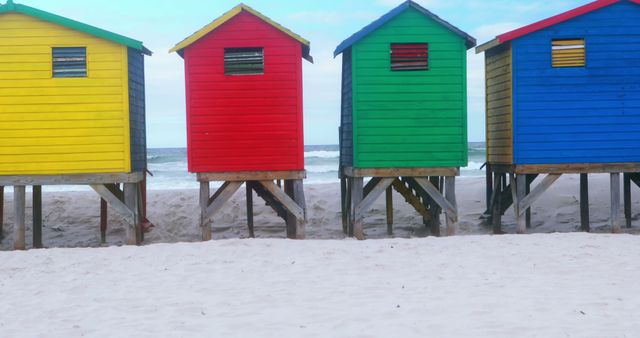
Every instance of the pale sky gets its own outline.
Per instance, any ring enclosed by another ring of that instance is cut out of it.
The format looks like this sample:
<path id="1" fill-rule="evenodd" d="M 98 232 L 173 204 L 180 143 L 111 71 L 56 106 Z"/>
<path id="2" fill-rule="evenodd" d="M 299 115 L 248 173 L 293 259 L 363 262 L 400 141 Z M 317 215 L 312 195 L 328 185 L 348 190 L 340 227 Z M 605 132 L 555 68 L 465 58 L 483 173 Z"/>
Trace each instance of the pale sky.
<path id="1" fill-rule="evenodd" d="M 238 0 L 157 0 L 153 1 L 131 0 L 15 0 L 17 2 L 44 10 L 130 37 L 142 41 L 155 54 L 146 60 L 147 102 L 147 134 L 149 147 L 185 147 L 186 143 L 183 61 L 177 54 L 169 54 L 168 50 L 180 41 L 238 4 Z M 311 53 L 315 60 L 315 65 L 304 61 L 304 98 L 305 144 L 337 144 L 340 106 L 340 86 L 341 58 L 333 59 L 333 51 L 340 42 L 402 2 L 401 0 L 245 0 L 246 4 L 307 39 L 311 41 Z M 590 2 L 585 0 L 529 0 L 416 0 L 423 6 L 476 38 L 481 44 L 504 32 L 545 18 Z M 483 57 L 472 50 L 468 53 L 469 141 L 484 141 L 484 72 Z"/>

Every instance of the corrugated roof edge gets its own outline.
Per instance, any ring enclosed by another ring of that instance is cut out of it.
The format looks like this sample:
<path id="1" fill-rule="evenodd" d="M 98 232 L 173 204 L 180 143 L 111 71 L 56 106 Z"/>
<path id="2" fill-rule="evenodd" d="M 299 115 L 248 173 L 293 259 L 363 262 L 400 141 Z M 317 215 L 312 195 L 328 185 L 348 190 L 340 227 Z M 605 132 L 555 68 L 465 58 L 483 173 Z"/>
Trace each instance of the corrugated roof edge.
<path id="1" fill-rule="evenodd" d="M 147 55 L 152 55 L 152 52 L 145 47 L 142 42 L 114 33 L 86 24 L 32 7 L 20 4 L 16 4 L 10 0 L 4 5 L 0 5 L 0 14 L 14 12 L 30 16 L 38 19 L 56 24 L 95 36 L 107 40 L 115 42 L 119 44 L 127 46 L 139 51 Z"/>
<path id="2" fill-rule="evenodd" d="M 236 6 L 189 36 L 178 43 L 169 51 L 169 53 L 176 52 L 182 56 L 182 51 L 189 46 L 230 20 L 244 10 L 264 21 L 302 44 L 303 54 L 303 58 L 313 63 L 313 58 L 310 54 L 310 42 L 292 31 L 281 25 L 254 9 L 243 3 Z"/>
<path id="3" fill-rule="evenodd" d="M 470 49 L 476 46 L 476 39 L 418 4 L 411 0 L 408 0 L 354 34 L 339 45 L 334 52 L 334 57 L 335 57 L 369 34 L 385 24 L 410 7 L 414 8 L 456 34 L 465 39 L 467 48 Z"/>

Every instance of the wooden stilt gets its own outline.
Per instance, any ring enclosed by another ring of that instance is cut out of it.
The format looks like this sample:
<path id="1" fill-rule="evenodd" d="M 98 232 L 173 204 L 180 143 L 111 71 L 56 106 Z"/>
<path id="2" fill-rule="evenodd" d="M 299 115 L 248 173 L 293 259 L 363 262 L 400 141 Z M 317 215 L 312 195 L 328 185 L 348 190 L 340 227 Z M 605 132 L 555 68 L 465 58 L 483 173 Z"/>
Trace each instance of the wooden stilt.
<path id="1" fill-rule="evenodd" d="M 249 237 L 251 238 L 255 238 L 254 228 L 253 207 L 253 191 L 252 187 L 253 183 L 251 182 L 246 182 L 246 192 L 247 214 L 247 220 L 249 232 Z"/>
<path id="2" fill-rule="evenodd" d="M 440 217 L 442 210 L 438 203 L 434 199 L 430 197 L 430 207 L 429 209 L 432 217 L 430 223 L 430 231 L 431 235 L 439 237 L 441 234 L 440 228 L 441 224 L 440 221 Z M 439 177 L 435 176 L 428 179 L 439 191 L 442 191 L 442 187 L 440 185 L 440 181 Z"/>
<path id="3" fill-rule="evenodd" d="M 523 204 L 523 199 L 527 196 L 526 191 L 526 175 L 522 174 L 518 174 L 515 178 L 515 180 L 512 179 L 511 184 L 515 184 L 516 195 L 514 199 L 514 204 L 516 212 L 517 222 L 517 233 L 522 234 L 526 233 L 526 213 L 521 209 L 525 208 Z M 510 175 L 513 177 L 513 174 Z"/>
<path id="4" fill-rule="evenodd" d="M 303 209 L 304 213 L 304 220 L 296 219 L 296 239 L 304 239 L 306 235 L 305 233 L 305 229 L 307 217 L 307 213 L 306 202 L 304 192 L 303 180 L 297 179 L 293 181 L 294 194 L 293 198 L 296 203 Z"/>
<path id="5" fill-rule="evenodd" d="M 33 188 L 32 193 L 33 215 L 33 248 L 43 248 L 42 233 L 43 224 L 42 215 L 42 186 L 37 185 L 32 187 Z"/>
<path id="6" fill-rule="evenodd" d="M 344 176 L 340 178 L 341 184 L 341 210 L 342 224 L 343 232 L 347 234 L 348 228 L 348 218 L 346 202 L 347 186 L 347 180 Z"/>
<path id="7" fill-rule="evenodd" d="M 492 207 L 493 190 L 494 187 L 493 182 L 493 174 L 491 170 L 491 165 L 487 163 L 486 166 L 485 170 L 486 186 L 486 201 L 487 207 L 486 205 L 487 210 L 491 211 Z"/>
<path id="8" fill-rule="evenodd" d="M 286 223 L 286 228 L 287 238 L 292 239 L 296 239 L 296 218 L 291 212 L 287 212 Z M 293 199 L 294 197 L 294 188 L 292 180 L 284 180 L 284 189 L 286 194 Z"/>
<path id="9" fill-rule="evenodd" d="M 363 199 L 363 177 L 355 177 L 351 179 L 351 206 L 350 223 L 352 224 L 353 232 L 351 235 L 356 237 L 357 239 L 364 240 L 363 220 L 360 214 L 359 216 L 357 207 L 359 206 Z"/>
<path id="10" fill-rule="evenodd" d="M 0 239 L 1 241 L 4 237 L 4 186 L 0 186 Z"/>
<path id="11" fill-rule="evenodd" d="M 620 173 L 611 173 L 610 177 L 611 203 L 611 216 L 610 216 L 612 228 L 612 233 L 621 233 L 621 227 L 618 215 L 620 206 Z"/>
<path id="12" fill-rule="evenodd" d="M 492 216 L 493 230 L 494 234 L 502 234 L 502 221 L 501 223 L 502 215 L 502 200 L 501 195 L 504 188 L 502 184 L 502 174 L 494 173 L 494 190 L 493 188 L 494 197 L 493 195 L 494 202 L 492 210 Z"/>
<path id="13" fill-rule="evenodd" d="M 210 182 L 200 182 L 200 200 L 201 216 L 200 225 L 202 233 L 202 241 L 210 241 L 212 238 L 212 230 L 211 223 L 206 218 L 206 213 L 209 205 L 210 187 Z"/>
<path id="14" fill-rule="evenodd" d="M 25 194 L 25 186 L 14 186 L 14 209 L 15 217 L 14 240 L 14 248 L 17 250 L 26 250 L 25 234 L 26 230 L 25 223 L 25 205 L 26 201 Z"/>
<path id="15" fill-rule="evenodd" d="M 387 227 L 387 231 L 389 236 L 393 235 L 393 218 L 394 220 L 393 211 L 393 186 L 392 188 L 391 186 L 387 188 L 386 193 L 386 205 Z"/>
<path id="16" fill-rule="evenodd" d="M 126 241 L 127 245 L 135 245 L 139 244 L 138 230 L 140 226 L 140 223 L 138 207 L 139 203 L 138 196 L 138 183 L 124 183 L 124 200 L 125 204 L 129 210 L 133 212 L 133 220 L 128 223 L 126 227 Z"/>
<path id="17" fill-rule="evenodd" d="M 136 214 L 137 222 L 136 230 L 137 240 L 137 244 L 142 244 L 144 240 L 144 235 L 143 226 L 145 219 L 144 215 L 145 211 L 144 212 L 143 193 L 143 182 L 139 182 L 141 183 L 136 184 L 136 192 L 137 196 L 136 203 L 136 208 L 137 212 Z"/>
<path id="18" fill-rule="evenodd" d="M 527 208 L 525 213 L 526 227 L 528 229 L 532 228 L 531 227 L 531 208 Z M 525 195 L 527 195 L 530 193 L 531 189 L 530 190 L 531 185 L 531 181 L 528 178 L 529 175 L 525 175 L 526 179 L 527 177 L 525 184 Z"/>
<path id="19" fill-rule="evenodd" d="M 353 209 L 352 206 L 352 186 L 353 178 L 347 178 L 346 183 L 347 189 L 346 193 L 345 206 L 345 211 L 347 222 L 347 228 L 345 234 L 348 236 L 353 236 L 353 224 L 351 221 L 351 213 Z"/>
<path id="20" fill-rule="evenodd" d="M 458 221 L 457 207 L 455 187 L 455 176 L 449 176 L 445 178 L 445 197 L 448 202 L 453 206 L 454 210 L 452 211 L 447 211 L 446 216 L 446 224 L 447 236 L 451 236 L 455 235 Z"/>
<path id="21" fill-rule="evenodd" d="M 100 236 L 101 242 L 102 244 L 106 243 L 106 236 L 108 220 L 108 204 L 106 200 L 102 198 L 100 200 Z"/>
<path id="22" fill-rule="evenodd" d="M 630 174 L 625 173 L 623 176 L 623 182 L 624 182 L 623 186 L 624 194 L 623 192 L 624 200 L 624 210 L 626 225 L 627 229 L 632 227 L 631 220 L 632 215 L 631 196 L 631 181 Z"/>
<path id="23" fill-rule="evenodd" d="M 580 204 L 581 226 L 581 230 L 586 232 L 590 231 L 589 204 L 589 195 L 588 190 L 589 192 L 588 181 L 588 174 L 584 173 L 585 174 L 580 174 Z"/>

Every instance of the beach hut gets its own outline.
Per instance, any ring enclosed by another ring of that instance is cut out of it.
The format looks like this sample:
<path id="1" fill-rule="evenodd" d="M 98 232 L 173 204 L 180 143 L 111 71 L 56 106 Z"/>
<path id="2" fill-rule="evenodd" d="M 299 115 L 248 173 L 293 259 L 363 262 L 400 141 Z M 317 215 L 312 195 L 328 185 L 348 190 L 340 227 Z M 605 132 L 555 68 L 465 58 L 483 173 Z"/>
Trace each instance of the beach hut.
<path id="1" fill-rule="evenodd" d="M 15 210 L 15 249 L 25 249 L 25 186 L 34 186 L 34 244 L 41 247 L 41 185 L 80 184 L 89 185 L 128 221 L 127 244 L 137 244 L 141 238 L 140 229 L 141 218 L 140 187 L 146 167 L 144 55 L 151 55 L 141 42 L 63 17 L 10 1 L 0 7 L 0 127 L 0 187 L 13 186 Z M 124 184 L 124 190 L 120 190 L 117 185 Z"/>
<path id="2" fill-rule="evenodd" d="M 392 188 L 402 195 L 431 224 L 433 234 L 439 234 L 439 210 L 446 212 L 447 230 L 450 235 L 454 232 L 457 215 L 455 196 L 455 177 L 459 175 L 459 168 L 467 165 L 467 137 L 466 58 L 467 50 L 475 46 L 475 39 L 414 2 L 408 0 L 340 44 L 335 51 L 335 56 L 342 54 L 342 98 L 340 140 L 340 170 L 342 185 L 343 225 L 346 231 L 359 238 L 364 237 L 362 220 L 364 213 L 386 190 L 389 233 L 392 233 Z M 363 187 L 364 177 L 373 178 Z"/>
<path id="3" fill-rule="evenodd" d="M 581 201 L 582 229 L 589 231 L 587 175 L 591 173 L 607 173 L 611 175 L 611 222 L 614 233 L 621 230 L 618 218 L 620 173 L 625 173 L 625 200 L 627 221 L 630 222 L 630 181 L 639 182 L 640 162 L 640 45 L 640 1 L 622 1 L 600 0 L 504 34 L 477 48 L 478 53 L 485 52 L 487 93 L 486 100 L 488 181 L 489 211 L 492 215 L 496 232 L 500 231 L 500 215 L 513 203 L 517 216 L 517 232 L 524 233 L 529 225 L 529 209 L 536 199 L 563 174 L 581 174 Z M 538 175 L 545 177 L 532 191 L 529 186 Z"/>
<path id="4" fill-rule="evenodd" d="M 304 168 L 302 66 L 302 58 L 312 62 L 309 42 L 248 6 L 240 4 L 176 45 L 170 52 L 176 52 L 184 59 L 186 80 L 188 153 L 189 171 L 196 174 L 200 185 L 201 223 L 204 241 L 211 238 L 211 220 L 223 204 L 246 182 L 249 235 L 253 237 L 252 190 L 262 197 L 287 222 L 287 233 L 289 238 L 302 238 L 304 234 L 305 206 L 302 181 L 306 176 Z M 210 196 L 210 182 L 225 182 L 216 193 Z M 284 192 L 275 182 L 284 181 Z"/>

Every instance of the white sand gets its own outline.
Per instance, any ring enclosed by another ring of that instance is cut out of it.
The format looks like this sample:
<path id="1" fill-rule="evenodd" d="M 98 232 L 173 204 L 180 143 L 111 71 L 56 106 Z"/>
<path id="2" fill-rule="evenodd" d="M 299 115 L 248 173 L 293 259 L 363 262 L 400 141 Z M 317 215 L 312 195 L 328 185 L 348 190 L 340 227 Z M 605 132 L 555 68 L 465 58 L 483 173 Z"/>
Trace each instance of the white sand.
<path id="1" fill-rule="evenodd" d="M 0 252 L 0 337 L 427 337 L 637 337 L 640 330 L 640 294 L 634 289 L 640 277 L 640 237 L 627 235 L 598 235 L 575 233 L 521 236 L 467 236 L 419 239 L 296 241 L 275 239 L 214 241 L 206 243 L 160 244 L 141 247 L 115 247 L 99 249 L 56 249 L 21 252 Z"/>
<path id="2" fill-rule="evenodd" d="M 80 192 L 44 193 L 44 244 L 48 247 L 90 247 L 99 246 L 99 197 L 93 191 Z M 145 244 L 200 241 L 198 195 L 196 190 L 178 191 L 149 191 L 149 219 L 158 226 L 146 236 Z M 572 232 L 579 230 L 579 176 L 569 175 L 562 178 L 534 205 L 531 233 Z M 340 190 L 338 184 L 310 185 L 305 186 L 308 209 L 307 239 L 344 239 L 341 225 L 340 206 Z M 460 178 L 457 183 L 457 195 L 461 220 L 457 235 L 488 234 L 492 231 L 478 217 L 486 210 L 484 178 Z M 225 207 L 214 221 L 214 239 L 247 238 L 245 194 L 242 188 Z M 592 175 L 590 179 L 591 215 L 592 227 L 595 232 L 610 233 L 609 216 L 609 177 L 605 175 Z M 395 237 L 403 238 L 424 237 L 428 234 L 418 214 L 395 193 Z M 285 238 L 284 222 L 259 199 L 254 197 L 256 232 L 258 238 Z M 365 218 L 365 232 L 369 238 L 387 238 L 384 198 L 380 198 Z M 11 194 L 6 194 L 5 217 L 5 238 L 0 245 L 0 251 L 13 248 L 13 207 Z M 111 211 L 107 245 L 118 245 L 123 243 L 124 229 L 121 218 Z M 515 217 L 511 208 L 503 218 L 504 231 L 515 233 Z M 640 202 L 639 189 L 633 188 L 634 220 L 640 212 Z M 635 228 L 624 231 L 632 233 L 640 232 L 640 223 Z M 31 219 L 30 201 L 28 201 L 27 220 Z M 31 235 L 30 221 L 27 223 L 27 238 Z"/>

